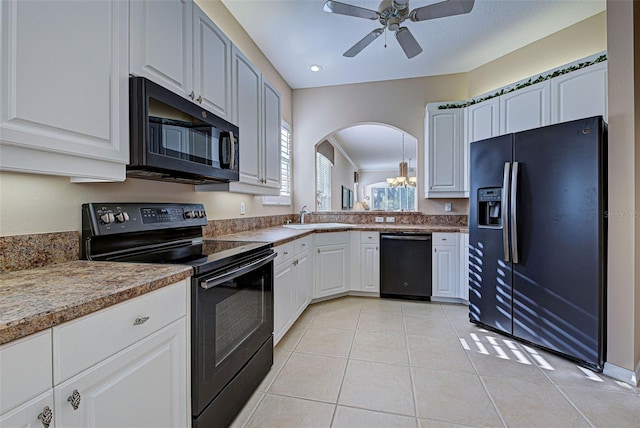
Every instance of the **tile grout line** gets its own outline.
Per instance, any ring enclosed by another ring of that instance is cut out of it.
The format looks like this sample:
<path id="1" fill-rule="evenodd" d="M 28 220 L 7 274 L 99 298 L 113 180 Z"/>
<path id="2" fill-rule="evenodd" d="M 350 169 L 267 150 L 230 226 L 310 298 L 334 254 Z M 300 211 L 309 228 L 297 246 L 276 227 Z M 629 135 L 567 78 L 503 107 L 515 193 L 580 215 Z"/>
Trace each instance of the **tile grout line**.
<path id="1" fill-rule="evenodd" d="M 503 416 L 499 410 L 497 405 L 493 397 L 490 393 L 484 381 L 472 359 L 467 351 L 463 349 L 465 351 L 465 355 L 473 368 L 477 377 L 481 384 L 500 420 L 505 428 L 509 428 Z M 450 325 L 453 329 L 455 333 L 458 338 L 458 343 L 460 343 L 459 339 L 462 338 L 458 332 L 455 328 L 449 316 L 445 310 L 445 315 Z"/>
<path id="2" fill-rule="evenodd" d="M 359 322 L 362 311 L 362 302 L 360 302 L 360 306 L 358 310 L 358 319 L 356 322 L 356 327 L 353 331 L 353 335 L 347 356 L 346 362 L 337 396 L 332 416 L 329 427 L 332 427 L 334 423 L 338 405 L 342 391 L 350 361 L 351 361 L 351 355 L 357 332 L 357 326 Z"/>
<path id="3" fill-rule="evenodd" d="M 418 417 L 416 386 L 414 378 L 413 369 L 407 331 L 406 327 L 405 308 L 401 303 L 401 308 L 404 334 L 406 351 L 406 352 L 411 384 L 413 403 L 414 412 L 416 427 L 419 427 L 420 425 Z"/>

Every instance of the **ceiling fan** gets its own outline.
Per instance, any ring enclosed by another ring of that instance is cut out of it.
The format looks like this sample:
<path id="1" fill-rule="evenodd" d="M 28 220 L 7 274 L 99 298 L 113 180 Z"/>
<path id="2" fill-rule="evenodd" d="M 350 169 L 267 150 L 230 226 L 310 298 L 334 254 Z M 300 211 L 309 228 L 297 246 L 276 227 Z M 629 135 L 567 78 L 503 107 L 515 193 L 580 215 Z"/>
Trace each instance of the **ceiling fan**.
<path id="1" fill-rule="evenodd" d="M 325 3 L 323 10 L 327 12 L 379 21 L 382 27 L 373 30 L 344 53 L 344 57 L 354 57 L 383 33 L 385 29 L 394 32 L 397 40 L 409 60 L 422 52 L 422 48 L 408 28 L 400 25 L 406 20 L 416 22 L 450 16 L 469 13 L 473 8 L 475 0 L 447 0 L 409 10 L 409 0 L 382 0 L 377 11 L 331 0 Z"/>

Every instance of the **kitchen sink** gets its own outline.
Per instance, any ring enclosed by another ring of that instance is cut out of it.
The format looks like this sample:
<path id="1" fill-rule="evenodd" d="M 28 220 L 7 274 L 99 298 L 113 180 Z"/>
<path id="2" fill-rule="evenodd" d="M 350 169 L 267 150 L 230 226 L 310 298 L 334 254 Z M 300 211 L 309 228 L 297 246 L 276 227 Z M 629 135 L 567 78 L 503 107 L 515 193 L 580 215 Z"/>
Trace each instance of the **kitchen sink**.
<path id="1" fill-rule="evenodd" d="M 285 227 L 295 229 L 322 229 L 335 228 L 350 227 L 350 224 L 338 223 L 306 223 L 302 224 L 287 224 L 283 226 Z"/>

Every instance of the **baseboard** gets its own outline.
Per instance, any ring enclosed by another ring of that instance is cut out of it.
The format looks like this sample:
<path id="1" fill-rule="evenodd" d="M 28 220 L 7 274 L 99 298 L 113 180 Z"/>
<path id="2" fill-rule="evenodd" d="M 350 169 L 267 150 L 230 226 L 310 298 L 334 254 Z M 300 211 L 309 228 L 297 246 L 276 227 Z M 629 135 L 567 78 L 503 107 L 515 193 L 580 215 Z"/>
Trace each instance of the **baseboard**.
<path id="1" fill-rule="evenodd" d="M 640 361 L 634 372 L 612 364 L 605 361 L 603 372 L 603 374 L 615 379 L 622 381 L 629 384 L 633 386 L 638 386 L 638 382 L 640 371 Z"/>
<path id="2" fill-rule="evenodd" d="M 443 297 L 431 296 L 431 301 L 433 302 L 446 303 L 463 304 L 467 305 L 470 303 L 466 300 L 461 298 L 453 298 Z"/>

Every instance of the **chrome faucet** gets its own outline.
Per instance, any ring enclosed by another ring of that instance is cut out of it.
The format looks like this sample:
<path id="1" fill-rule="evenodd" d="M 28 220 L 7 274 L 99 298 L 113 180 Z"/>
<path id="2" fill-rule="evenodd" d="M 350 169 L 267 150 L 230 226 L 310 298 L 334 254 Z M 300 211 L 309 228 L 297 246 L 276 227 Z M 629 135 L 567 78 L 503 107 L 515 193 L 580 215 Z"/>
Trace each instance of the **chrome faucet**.
<path id="1" fill-rule="evenodd" d="M 306 214 L 310 214 L 310 212 L 305 209 L 307 206 L 308 205 L 304 205 L 300 211 L 300 223 L 303 224 L 304 224 L 304 219 Z"/>

